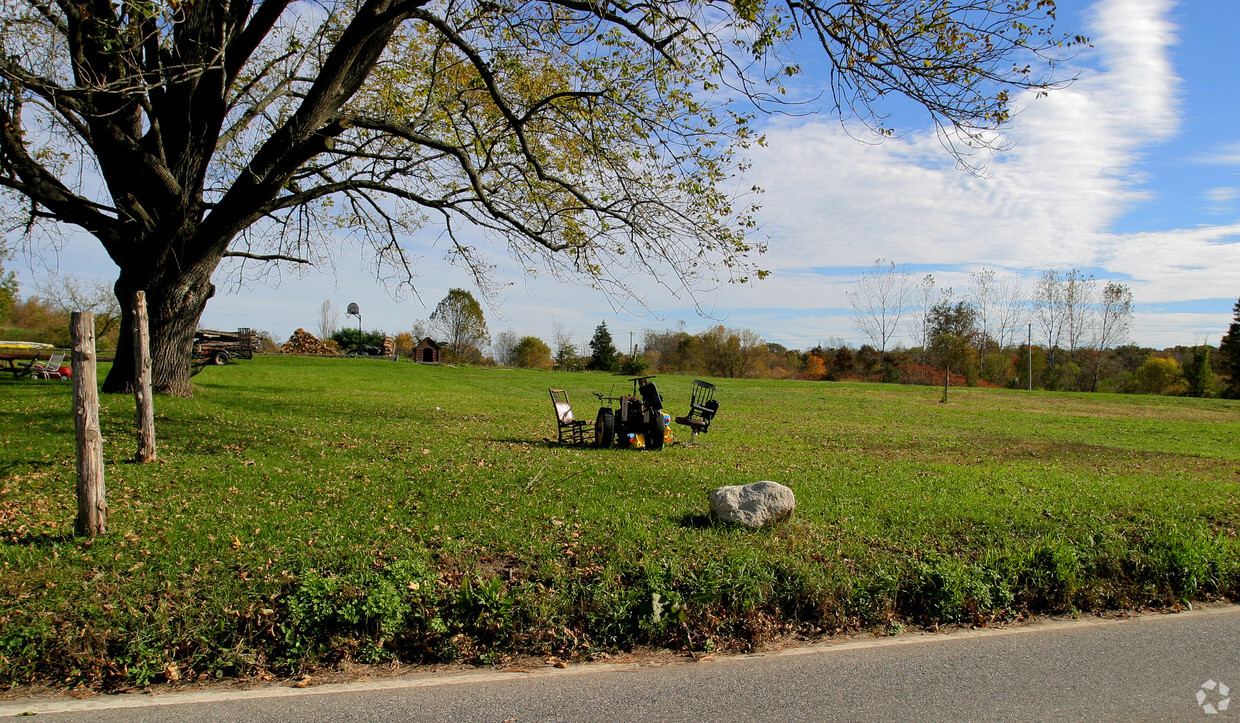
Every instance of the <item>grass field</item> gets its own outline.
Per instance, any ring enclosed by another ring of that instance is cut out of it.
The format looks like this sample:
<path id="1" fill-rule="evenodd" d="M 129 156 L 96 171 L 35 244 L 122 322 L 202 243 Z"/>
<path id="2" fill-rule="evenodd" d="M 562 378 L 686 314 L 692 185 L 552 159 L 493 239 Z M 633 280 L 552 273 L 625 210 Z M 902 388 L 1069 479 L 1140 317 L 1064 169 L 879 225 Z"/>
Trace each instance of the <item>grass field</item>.
<path id="1" fill-rule="evenodd" d="M 695 650 L 742 649 L 783 634 L 817 635 L 849 630 L 897 631 L 904 625 L 987 624 L 1037 613 L 1135 608 L 1234 595 L 1240 588 L 1240 404 L 1236 401 L 955 389 L 947 405 L 933 387 L 718 379 L 721 409 L 709 435 L 696 447 L 674 445 L 659 452 L 558 447 L 543 441 L 556 433 L 546 388 L 568 388 L 579 416 L 594 416 L 593 390 L 627 390 L 627 381 L 608 375 L 421 366 L 372 360 L 269 356 L 202 372 L 195 399 L 156 399 L 160 463 L 134 466 L 133 397 L 102 398 L 111 533 L 90 543 L 71 537 L 75 508 L 70 385 L 0 380 L 0 683 L 112 687 L 170 679 L 285 674 L 346 660 L 499 662 L 520 653 L 576 657 L 645 644 Z M 705 515 L 708 490 L 766 479 L 789 485 L 799 505 L 791 522 L 763 532 L 710 524 Z M 671 413 L 685 413 L 691 378 L 657 379 Z"/>

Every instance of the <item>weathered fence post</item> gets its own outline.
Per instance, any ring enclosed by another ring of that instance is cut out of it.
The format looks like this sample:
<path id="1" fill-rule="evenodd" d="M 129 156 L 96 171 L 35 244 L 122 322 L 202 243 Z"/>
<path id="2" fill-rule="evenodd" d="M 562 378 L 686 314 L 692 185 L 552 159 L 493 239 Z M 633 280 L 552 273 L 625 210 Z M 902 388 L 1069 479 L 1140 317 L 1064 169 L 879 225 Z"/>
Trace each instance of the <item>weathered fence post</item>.
<path id="1" fill-rule="evenodd" d="M 99 422 L 95 340 L 93 312 L 73 312 L 71 319 L 71 328 L 73 352 L 71 365 L 74 390 L 74 411 L 76 439 L 78 516 L 76 522 L 76 534 L 93 537 L 105 533 L 107 526 L 107 511 L 101 431 Z"/>
<path id="2" fill-rule="evenodd" d="M 134 389 L 136 404 L 136 420 L 138 431 L 138 448 L 134 460 L 139 463 L 154 461 L 156 456 L 155 430 L 153 416 L 153 401 L 151 389 L 152 376 L 149 337 L 149 323 L 145 291 L 136 291 L 134 301 L 135 325 L 134 351 L 135 369 Z"/>

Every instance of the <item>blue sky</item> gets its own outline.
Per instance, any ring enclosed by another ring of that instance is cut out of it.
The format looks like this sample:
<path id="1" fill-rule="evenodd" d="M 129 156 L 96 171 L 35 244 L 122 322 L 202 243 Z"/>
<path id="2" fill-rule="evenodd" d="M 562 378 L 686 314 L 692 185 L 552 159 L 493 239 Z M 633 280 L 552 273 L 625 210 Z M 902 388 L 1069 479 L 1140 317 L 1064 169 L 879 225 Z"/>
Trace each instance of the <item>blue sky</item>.
<path id="1" fill-rule="evenodd" d="M 933 272 L 940 284 L 965 290 L 969 272 L 983 268 L 1021 276 L 1029 286 L 1040 269 L 1078 267 L 1131 285 L 1138 306 L 1132 340 L 1147 346 L 1219 342 L 1240 289 L 1240 66 L 1240 3 L 1235 0 L 1060 0 L 1059 28 L 1088 35 L 1094 42 L 1069 64 L 1079 80 L 1043 99 L 1025 99 L 1026 108 L 1004 132 L 1012 149 L 988 161 L 989 174 L 981 179 L 953 168 L 925 118 L 900 113 L 902 135 L 878 145 L 858 143 L 832 116 L 764 118 L 769 145 L 756 154 L 747 182 L 766 188 L 760 220 L 771 250 L 759 262 L 773 273 L 765 283 L 726 289 L 701 299 L 702 317 L 692 303 L 652 284 L 644 298 L 650 313 L 631 313 L 597 292 L 542 277 L 529 278 L 496 247 L 497 278 L 509 284 L 487 317 L 493 333 L 506 328 L 550 340 L 557 320 L 583 343 L 604 318 L 619 341 L 627 342 L 628 332 L 684 324 L 692 332 L 714 323 L 752 329 L 771 341 L 802 349 L 827 340 L 865 341 L 852 325 L 844 292 L 877 257 L 908 265 L 917 275 Z M 409 241 L 421 254 L 420 298 L 392 299 L 353 248 L 338 252 L 335 269 L 238 285 L 223 267 L 202 324 L 211 328 L 257 327 L 284 338 L 299 326 L 314 331 L 322 301 L 361 304 L 365 326 L 396 333 L 427 317 L 450 287 L 472 288 L 467 274 L 447 264 L 434 228 Z M 95 243 L 74 239 L 60 253 L 59 271 L 111 280 L 115 269 Z M 25 293 L 46 271 L 16 262 Z"/>

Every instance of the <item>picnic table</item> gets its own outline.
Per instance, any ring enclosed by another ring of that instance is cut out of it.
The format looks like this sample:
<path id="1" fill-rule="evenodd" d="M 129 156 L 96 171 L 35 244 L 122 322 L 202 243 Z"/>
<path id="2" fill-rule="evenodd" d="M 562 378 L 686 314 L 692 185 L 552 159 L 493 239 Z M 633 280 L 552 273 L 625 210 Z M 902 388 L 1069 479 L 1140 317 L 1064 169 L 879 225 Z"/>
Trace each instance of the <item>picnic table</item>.
<path id="1" fill-rule="evenodd" d="M 38 358 L 39 354 L 35 352 L 19 352 L 17 353 L 8 353 L 0 354 L 0 373 L 8 372 L 13 374 L 15 379 L 20 379 L 31 374 L 35 362 Z"/>

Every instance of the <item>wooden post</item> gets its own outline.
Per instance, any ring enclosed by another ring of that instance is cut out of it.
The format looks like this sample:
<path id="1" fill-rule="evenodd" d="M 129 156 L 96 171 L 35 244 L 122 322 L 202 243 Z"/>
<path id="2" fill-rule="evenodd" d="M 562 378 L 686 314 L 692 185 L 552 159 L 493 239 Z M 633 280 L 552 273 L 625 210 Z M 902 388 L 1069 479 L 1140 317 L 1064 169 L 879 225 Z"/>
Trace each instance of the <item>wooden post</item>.
<path id="1" fill-rule="evenodd" d="M 134 303 L 135 325 L 134 349 L 135 371 L 134 389 L 136 404 L 136 421 L 138 432 L 138 448 L 134 460 L 139 463 L 154 461 L 156 457 L 155 428 L 153 417 L 153 401 L 151 387 L 152 376 L 149 337 L 149 323 L 145 292 L 140 290 L 135 293 Z"/>
<path id="2" fill-rule="evenodd" d="M 950 378 L 950 371 L 949 366 L 945 365 L 945 372 L 943 394 L 941 401 L 941 403 L 948 403 L 948 393 Z"/>
<path id="3" fill-rule="evenodd" d="M 105 533 L 107 528 L 107 511 L 101 431 L 99 422 L 95 340 L 93 312 L 73 312 L 71 319 L 73 353 L 71 365 L 74 388 L 74 411 L 76 438 L 78 516 L 76 523 L 76 534 L 93 537 Z"/>

